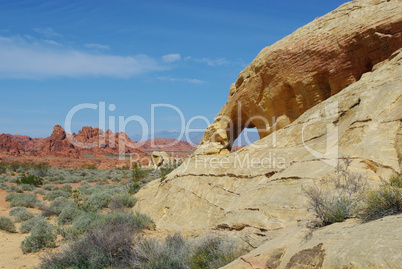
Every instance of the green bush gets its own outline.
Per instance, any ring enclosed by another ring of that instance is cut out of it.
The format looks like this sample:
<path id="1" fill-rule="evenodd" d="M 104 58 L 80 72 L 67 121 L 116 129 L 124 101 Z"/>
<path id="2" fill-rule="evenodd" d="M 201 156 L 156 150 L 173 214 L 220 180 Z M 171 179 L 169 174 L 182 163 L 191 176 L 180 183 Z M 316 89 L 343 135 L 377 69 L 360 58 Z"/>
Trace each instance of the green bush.
<path id="1" fill-rule="evenodd" d="M 140 164 L 136 164 L 136 162 L 133 167 L 131 175 L 131 179 L 134 181 L 138 181 L 143 179 L 147 177 L 148 175 L 148 171 L 143 169 L 142 168 Z"/>
<path id="2" fill-rule="evenodd" d="M 34 214 L 24 207 L 15 207 L 9 210 L 9 215 L 14 217 L 15 222 L 18 222 L 25 221 L 34 217 Z"/>
<path id="3" fill-rule="evenodd" d="M 190 256 L 189 249 L 190 245 L 186 242 L 180 234 L 176 234 L 172 236 L 170 234 L 165 241 L 159 241 L 153 238 L 140 240 L 137 243 L 131 258 L 130 264 L 132 268 L 141 268 L 156 269 L 160 268 L 169 269 L 184 269 L 191 268 L 189 265 Z"/>
<path id="4" fill-rule="evenodd" d="M 130 227 L 126 224 L 121 224 L 117 225 L 108 225 L 98 229 L 91 230 L 84 236 L 72 243 L 61 252 L 55 253 L 48 253 L 44 256 L 42 258 L 41 268 L 92 268 L 96 269 L 107 268 L 129 268 L 129 264 L 130 258 L 133 254 L 132 246 L 134 242 L 132 236 L 128 236 L 132 233 Z"/>
<path id="5" fill-rule="evenodd" d="M 20 234 L 21 233 L 28 233 L 32 230 L 34 226 L 38 225 L 47 227 L 49 229 L 53 229 L 53 227 L 51 224 L 51 223 L 41 216 L 38 216 L 22 222 L 19 227 Z"/>
<path id="6" fill-rule="evenodd" d="M 13 196 L 13 197 L 10 202 L 10 207 L 18 207 L 16 206 L 25 207 L 29 207 L 33 208 L 35 207 L 41 202 L 39 198 L 35 195 L 31 193 L 23 193 Z"/>
<path id="7" fill-rule="evenodd" d="M 60 188 L 60 190 L 62 190 L 69 193 L 72 193 L 72 188 L 70 184 L 63 184 Z"/>
<path id="8" fill-rule="evenodd" d="M 0 185 L 0 189 L 5 190 L 9 189 L 8 188 L 8 184 L 7 184 L 3 182 L 1 182 Z"/>
<path id="9" fill-rule="evenodd" d="M 37 252 L 45 248 L 52 248 L 56 247 L 56 234 L 48 227 L 40 225 L 36 225 L 32 228 L 30 236 L 26 237 L 21 243 L 21 248 L 24 254 L 27 253 L 33 252 Z"/>
<path id="10" fill-rule="evenodd" d="M 82 214 L 84 212 L 76 207 L 64 207 L 61 212 L 57 218 L 57 223 L 60 225 L 71 224 L 75 218 L 76 218 Z"/>
<path id="11" fill-rule="evenodd" d="M 369 190 L 363 197 L 363 205 L 359 213 L 359 217 L 364 221 L 369 221 L 381 218 L 390 215 L 398 214 L 402 213 L 402 188 L 398 187 L 400 185 L 396 184 L 395 185 L 392 181 L 388 184 L 383 184 L 379 189 L 375 190 Z"/>
<path id="12" fill-rule="evenodd" d="M 88 212 L 83 214 L 82 214 L 73 220 L 72 227 L 74 229 L 78 232 L 76 233 L 82 234 L 88 231 L 95 221 L 95 220 L 100 218 L 101 216 L 97 213 L 92 212 Z"/>
<path id="13" fill-rule="evenodd" d="M 49 191 L 52 191 L 58 189 L 58 187 L 52 184 L 44 184 L 46 185 L 42 186 L 42 189 Z"/>
<path id="14" fill-rule="evenodd" d="M 21 164 L 16 162 L 12 162 L 14 163 L 10 163 L 9 166 L 9 170 L 14 172 L 18 171 L 16 170 L 21 167 Z"/>
<path id="15" fill-rule="evenodd" d="M 64 208 L 68 207 L 77 208 L 77 206 L 73 201 L 68 199 L 64 197 L 57 197 L 56 199 L 51 202 L 50 203 L 48 208 L 44 208 L 42 211 L 42 215 L 44 216 L 59 215 L 62 211 Z"/>
<path id="16" fill-rule="evenodd" d="M 133 208 L 137 201 L 137 199 L 136 198 L 127 193 L 122 193 L 124 194 L 119 194 L 112 197 L 109 203 L 109 207 L 112 209 Z"/>
<path id="17" fill-rule="evenodd" d="M 90 229 L 97 229 L 100 227 L 107 225 L 111 225 L 126 224 L 130 226 L 133 231 L 139 231 L 145 229 L 154 229 L 155 225 L 152 219 L 148 216 L 143 214 L 120 211 L 115 211 L 105 214 L 100 214 L 98 218 L 91 224 Z"/>
<path id="18" fill-rule="evenodd" d="M 3 217 L 0 217 L 0 230 L 3 230 L 11 233 L 15 233 L 16 231 L 14 223 L 9 218 L 5 217 L 1 216 Z"/>
<path id="19" fill-rule="evenodd" d="M 32 185 L 23 183 L 24 184 L 22 184 L 18 186 L 24 191 L 32 191 L 36 188 Z"/>
<path id="20" fill-rule="evenodd" d="M 42 188 L 38 188 L 33 191 L 34 194 L 46 195 L 46 190 Z"/>
<path id="21" fill-rule="evenodd" d="M 133 194 L 132 195 L 138 192 L 141 188 L 141 184 L 137 182 L 133 182 L 133 183 L 129 185 L 129 191 L 128 189 L 129 194 Z"/>
<path id="22" fill-rule="evenodd" d="M 5 166 L 2 164 L 0 164 L 0 175 L 5 174 L 7 170 Z"/>
<path id="23" fill-rule="evenodd" d="M 21 187 L 14 185 L 8 185 L 7 193 L 8 192 L 24 193 L 23 192 L 23 191 Z"/>
<path id="24" fill-rule="evenodd" d="M 44 197 L 45 200 L 52 201 L 59 197 L 63 197 L 68 198 L 71 196 L 71 193 L 65 191 L 58 189 L 60 190 L 54 190 L 47 193 Z"/>
<path id="25" fill-rule="evenodd" d="M 36 175 L 40 177 L 43 177 L 47 175 L 49 171 L 50 167 L 50 164 L 45 162 L 44 163 L 40 163 L 35 165 L 33 165 L 33 170 Z"/>
<path id="26" fill-rule="evenodd" d="M 402 188 L 402 174 L 399 174 L 399 175 L 391 177 L 389 183 L 389 185 L 393 187 Z"/>
<path id="27" fill-rule="evenodd" d="M 349 168 L 351 161 L 346 157 L 336 168 L 334 173 L 329 175 L 323 179 L 320 186 L 314 185 L 303 189 L 304 193 L 307 195 L 310 207 L 315 213 L 325 226 L 326 225 L 336 222 L 341 222 L 348 218 L 356 216 L 356 211 L 361 193 L 366 189 L 366 180 L 362 175 L 351 172 Z"/>
<path id="28" fill-rule="evenodd" d="M 43 180 L 42 178 L 32 174 L 27 175 L 25 174 L 20 174 L 20 175 L 16 182 L 17 185 L 26 184 L 37 186 L 39 186 L 43 184 Z"/>
<path id="29" fill-rule="evenodd" d="M 245 253 L 245 251 L 241 249 L 238 249 L 234 242 L 230 240 L 210 235 L 205 235 L 207 236 L 202 237 L 196 245 L 191 258 L 191 268 L 198 269 L 210 268 L 211 269 L 215 268 L 219 268 L 229 263 Z"/>
<path id="30" fill-rule="evenodd" d="M 83 203 L 80 207 L 84 210 L 88 212 L 95 212 L 104 208 L 108 207 L 110 201 L 112 197 L 112 195 L 108 192 L 102 192 L 98 193 L 95 193 L 85 198 Z"/>
<path id="31" fill-rule="evenodd" d="M 9 193 L 5 198 L 5 201 L 9 202 L 13 199 L 18 195 L 18 193 L 12 192 L 13 193 Z"/>

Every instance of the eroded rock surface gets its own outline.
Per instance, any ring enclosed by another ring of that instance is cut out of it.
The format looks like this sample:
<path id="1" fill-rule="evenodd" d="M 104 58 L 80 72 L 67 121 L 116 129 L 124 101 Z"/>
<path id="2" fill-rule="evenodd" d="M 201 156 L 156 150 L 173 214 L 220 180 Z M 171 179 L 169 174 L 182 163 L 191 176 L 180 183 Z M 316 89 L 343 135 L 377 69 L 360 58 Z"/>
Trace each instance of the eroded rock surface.
<path id="1" fill-rule="evenodd" d="M 372 51 L 371 45 L 377 42 L 378 31 L 370 32 L 376 29 L 394 29 L 383 45 L 388 58 L 379 53 L 373 53 L 379 57 L 372 61 L 372 66 L 359 75 L 351 76 L 348 59 L 359 66 L 360 60 L 353 60 L 353 53 L 328 56 L 327 53 L 314 54 L 308 49 L 306 59 L 327 60 L 311 66 L 304 71 L 310 74 L 329 67 L 333 69 L 330 89 L 323 99 L 315 85 L 320 81 L 311 81 L 308 76 L 301 80 L 300 96 L 302 101 L 307 92 L 319 97 L 303 104 L 302 109 L 280 129 L 258 141 L 233 153 L 223 155 L 202 154 L 206 148 L 200 147 L 198 151 L 163 181 L 153 181 L 137 193 L 138 200 L 135 209 L 151 216 L 155 221 L 159 230 L 200 233 L 210 229 L 235 234 L 253 248 L 275 237 L 274 231 L 285 231 L 292 228 L 300 229 L 301 224 L 314 219 L 314 215 L 307 208 L 307 203 L 302 188 L 332 172 L 339 159 L 350 157 L 352 171 L 366 175 L 372 184 L 401 171 L 402 135 L 402 53 L 398 49 L 392 53 L 387 49 L 398 46 L 392 41 L 401 37 L 401 1 L 356 1 L 344 5 L 296 32 L 297 37 L 307 34 L 332 40 L 334 35 L 326 35 L 324 30 L 337 29 L 345 35 L 344 39 L 334 40 L 335 44 L 357 40 L 357 33 L 364 33 L 367 43 L 362 43 L 360 51 Z M 280 62 L 271 63 L 271 67 L 254 72 L 257 63 L 269 63 L 271 48 L 266 48 L 240 76 L 244 78 L 230 93 L 236 101 L 242 96 L 249 99 L 250 111 L 262 107 L 267 111 L 277 106 L 270 103 L 253 102 L 261 88 L 254 85 L 260 79 L 257 73 L 280 66 Z M 279 42 L 283 51 L 272 52 L 278 61 L 302 59 L 303 52 L 288 55 L 292 35 Z M 299 69 L 289 66 L 282 70 L 288 72 L 286 82 L 303 75 Z M 287 96 L 279 91 L 273 96 L 270 85 L 268 94 L 262 94 L 260 98 L 283 97 L 285 103 Z M 203 137 L 209 137 L 208 132 L 221 123 L 217 120 Z M 222 111 L 227 112 L 232 101 L 231 97 Z M 336 76 L 347 82 L 338 87 Z M 286 107 L 299 107 L 297 103 L 290 102 Z M 333 61 L 343 66 L 343 70 L 333 65 Z M 283 83 L 279 78 L 272 81 Z M 320 44 L 319 49 L 324 41 L 316 40 Z M 348 32 L 342 28 L 353 29 Z M 278 72 L 277 76 L 286 77 Z M 223 153 L 219 149 L 214 153 Z"/>
<path id="2" fill-rule="evenodd" d="M 249 66 L 239 74 L 237 81 L 231 85 L 228 100 L 205 133 L 196 154 L 228 154 L 234 141 L 244 128 L 257 127 L 261 139 L 276 130 L 282 128 L 295 120 L 307 110 L 340 91 L 349 85 L 359 80 L 364 73 L 371 71 L 373 66 L 387 59 L 391 54 L 402 46 L 402 2 L 395 0 L 366 0 L 349 2 L 330 13 L 317 19 L 276 43 L 263 49 Z"/>

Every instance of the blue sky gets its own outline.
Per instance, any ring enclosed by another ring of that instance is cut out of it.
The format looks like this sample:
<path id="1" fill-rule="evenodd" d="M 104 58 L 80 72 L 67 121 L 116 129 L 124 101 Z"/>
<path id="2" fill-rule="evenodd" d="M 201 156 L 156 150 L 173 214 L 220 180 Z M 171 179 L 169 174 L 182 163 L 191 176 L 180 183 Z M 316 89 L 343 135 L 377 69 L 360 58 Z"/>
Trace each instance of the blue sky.
<path id="1" fill-rule="evenodd" d="M 106 108 L 106 126 L 119 131 L 118 117 L 125 119 L 131 116 L 144 118 L 149 128 L 151 126 L 151 104 L 170 104 L 182 111 L 186 124 L 193 116 L 203 116 L 210 122 L 227 100 L 230 84 L 236 81 L 237 76 L 256 56 L 261 49 L 275 42 L 316 18 L 338 7 L 347 1 L 265 1 L 261 0 L 243 1 L 193 1 L 189 0 L 175 1 L 135 1 L 4 1 L 0 0 L 0 133 L 22 134 L 34 137 L 48 137 L 56 123 L 64 126 L 66 116 L 73 107 L 85 103 L 98 105 L 104 101 Z M 154 132 L 181 130 L 180 115 L 170 107 L 159 107 L 154 110 L 155 119 Z M 75 114 L 72 121 L 72 131 L 77 131 L 84 126 L 98 127 L 98 110 L 84 108 Z M 133 121 L 128 123 L 125 130 L 131 136 L 142 133 L 140 122 Z M 189 127 L 202 129 L 207 126 L 204 120 L 195 119 Z M 112 112 L 108 107 L 112 104 L 116 107 Z M 108 122 L 109 117 L 117 123 Z"/>

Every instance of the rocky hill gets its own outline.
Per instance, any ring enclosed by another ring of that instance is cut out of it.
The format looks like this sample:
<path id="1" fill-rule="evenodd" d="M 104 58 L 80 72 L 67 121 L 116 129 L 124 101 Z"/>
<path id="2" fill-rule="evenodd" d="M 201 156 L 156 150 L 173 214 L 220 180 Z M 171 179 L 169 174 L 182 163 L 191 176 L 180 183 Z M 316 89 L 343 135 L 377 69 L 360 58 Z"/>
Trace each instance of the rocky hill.
<path id="1" fill-rule="evenodd" d="M 179 141 L 175 139 L 157 138 L 153 139 L 142 142 L 137 142 L 141 148 L 142 149 L 146 151 L 157 151 L 178 152 L 192 152 L 195 150 L 195 146 L 194 146 L 189 143 L 185 141 Z"/>
<path id="2" fill-rule="evenodd" d="M 115 155 L 136 154 L 141 157 L 148 156 L 146 152 L 159 151 L 166 151 L 176 153 L 181 157 L 188 156 L 196 149 L 192 145 L 187 142 L 174 139 L 168 139 L 160 138 L 139 142 L 133 142 L 124 132 L 114 133 L 110 130 L 104 131 L 98 128 L 87 126 L 83 127 L 78 133 L 68 134 L 65 131 L 60 125 L 55 125 L 51 136 L 44 138 L 33 138 L 23 135 L 0 134 L 0 154 L 15 157 L 27 156 L 34 157 L 38 157 L 51 156 L 59 158 L 76 159 L 82 158 L 85 153 L 99 157 L 105 155 Z"/>
<path id="3" fill-rule="evenodd" d="M 229 99 L 205 133 L 201 145 L 191 157 L 163 181 L 153 181 L 137 193 L 136 210 L 150 215 L 155 221 L 159 230 L 188 232 L 197 234 L 210 229 L 240 238 L 255 250 L 231 264 L 227 268 L 382 268 L 397 266 L 402 257 L 400 243 L 402 238 L 400 217 L 390 217 L 364 225 L 356 221 L 328 226 L 313 235 L 309 243 L 303 243 L 307 223 L 316 218 L 309 209 L 303 188 L 333 172 L 335 164 L 347 157 L 351 159 L 351 171 L 366 175 L 371 185 L 378 184 L 381 180 L 401 171 L 402 151 L 402 16 L 402 1 L 358 0 L 343 5 L 334 11 L 313 21 L 277 43 L 262 50 L 256 58 L 239 76 L 238 80 L 230 88 Z M 257 126 L 262 139 L 235 152 L 230 153 L 232 142 L 243 128 Z M 396 247 L 391 254 L 389 246 Z"/>

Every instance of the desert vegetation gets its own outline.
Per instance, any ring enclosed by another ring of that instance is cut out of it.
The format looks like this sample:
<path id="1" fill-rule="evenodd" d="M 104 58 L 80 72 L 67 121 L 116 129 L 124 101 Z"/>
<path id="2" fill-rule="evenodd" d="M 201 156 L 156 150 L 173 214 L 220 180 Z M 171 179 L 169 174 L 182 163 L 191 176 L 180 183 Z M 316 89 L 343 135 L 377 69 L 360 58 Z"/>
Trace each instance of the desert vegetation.
<path id="1" fill-rule="evenodd" d="M 92 167 L 76 169 L 53 169 L 46 164 L 40 165 L 11 163 L 3 166 L 7 171 L 0 176 L 0 188 L 9 192 L 5 199 L 10 204 L 9 217 L 0 217 L 0 229 L 12 233 L 17 232 L 28 235 L 21 243 L 20 247 L 23 253 L 37 252 L 58 247 L 56 251 L 44 252 L 40 268 L 203 268 L 216 268 L 224 265 L 246 252 L 233 241 L 209 234 L 198 238 L 185 238 L 180 234 L 172 234 L 163 239 L 158 239 L 145 235 L 143 229 L 154 229 L 155 225 L 148 216 L 130 211 L 138 201 L 133 195 L 142 187 L 152 180 L 163 178 L 175 167 L 167 167 L 160 171 L 154 171 L 135 165 L 131 171 L 127 168 L 116 170 L 98 170 Z M 16 228 L 15 223 L 21 223 Z"/>
<path id="2" fill-rule="evenodd" d="M 402 175 L 393 176 L 389 181 L 383 181 L 380 187 L 376 188 L 370 188 L 364 175 L 352 172 L 350 168 L 351 160 L 348 158 L 344 158 L 335 169 L 335 172 L 322 179 L 320 183 L 303 189 L 308 198 L 310 209 L 313 210 L 317 218 L 321 220 L 323 225 L 328 225 L 337 222 L 341 222 L 349 218 L 358 218 L 364 221 L 374 220 L 389 215 L 398 214 L 402 212 Z"/>

